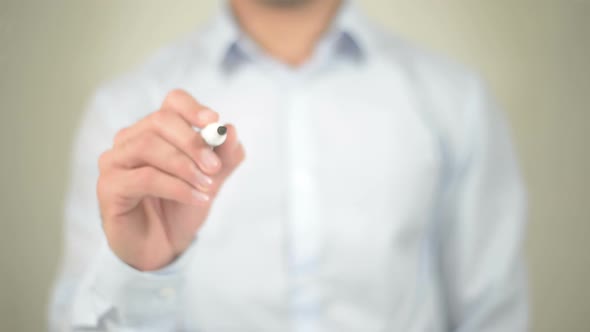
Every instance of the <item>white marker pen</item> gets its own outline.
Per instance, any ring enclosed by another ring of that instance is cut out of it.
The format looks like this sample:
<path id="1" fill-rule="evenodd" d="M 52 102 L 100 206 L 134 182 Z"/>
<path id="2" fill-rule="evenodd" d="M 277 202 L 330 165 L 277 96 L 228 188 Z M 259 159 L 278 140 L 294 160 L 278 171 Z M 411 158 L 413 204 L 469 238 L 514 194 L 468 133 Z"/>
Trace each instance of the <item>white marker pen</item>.
<path id="1" fill-rule="evenodd" d="M 202 137 L 207 144 L 213 148 L 219 146 L 224 143 L 227 137 L 227 127 L 218 123 L 211 123 L 201 130 L 200 133 Z"/>

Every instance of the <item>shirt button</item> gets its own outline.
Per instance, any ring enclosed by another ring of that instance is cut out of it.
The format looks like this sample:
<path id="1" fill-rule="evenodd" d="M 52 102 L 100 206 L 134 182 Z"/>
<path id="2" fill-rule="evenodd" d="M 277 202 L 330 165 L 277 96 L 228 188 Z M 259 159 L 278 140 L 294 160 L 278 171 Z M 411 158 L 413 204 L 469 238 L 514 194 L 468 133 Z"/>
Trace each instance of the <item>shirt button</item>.
<path id="1" fill-rule="evenodd" d="M 161 288 L 159 293 L 162 298 L 165 299 L 169 300 L 174 299 L 176 295 L 176 291 L 174 288 L 170 287 L 163 287 L 165 288 Z"/>

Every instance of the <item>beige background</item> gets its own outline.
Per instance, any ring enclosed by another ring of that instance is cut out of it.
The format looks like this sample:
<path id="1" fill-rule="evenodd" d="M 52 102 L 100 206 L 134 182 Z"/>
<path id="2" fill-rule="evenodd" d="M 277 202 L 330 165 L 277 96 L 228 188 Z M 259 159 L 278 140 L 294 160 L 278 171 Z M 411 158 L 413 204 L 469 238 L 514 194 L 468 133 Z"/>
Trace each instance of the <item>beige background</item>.
<path id="1" fill-rule="evenodd" d="M 360 3 L 369 14 L 399 34 L 479 69 L 489 81 L 510 119 L 529 189 L 531 210 L 527 247 L 534 311 L 534 331 L 590 331 L 590 247 L 586 239 L 590 233 L 590 186 L 588 149 L 590 124 L 588 105 L 590 101 L 590 0 L 467 1 L 365 0 Z M 46 1 L 0 0 L 0 136 L 1 156 L 0 209 L 1 233 L 0 331 L 42 331 L 45 327 L 45 308 L 48 291 L 55 271 L 61 244 L 61 218 L 70 142 L 84 103 L 97 84 L 122 72 L 140 61 L 157 48 L 200 23 L 216 8 L 215 1 L 122 1 Z"/>

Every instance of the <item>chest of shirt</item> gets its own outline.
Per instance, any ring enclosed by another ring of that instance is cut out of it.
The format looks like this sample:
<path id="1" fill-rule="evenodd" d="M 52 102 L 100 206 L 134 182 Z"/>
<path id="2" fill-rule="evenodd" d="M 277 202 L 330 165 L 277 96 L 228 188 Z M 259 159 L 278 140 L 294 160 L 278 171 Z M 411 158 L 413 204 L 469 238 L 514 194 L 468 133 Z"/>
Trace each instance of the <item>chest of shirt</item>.
<path id="1" fill-rule="evenodd" d="M 429 232 L 439 179 L 439 153 L 435 136 L 421 119 L 418 107 L 405 92 L 387 91 L 390 86 L 372 87 L 357 83 L 343 81 L 336 77 L 303 83 L 278 84 L 270 78 L 250 78 L 207 93 L 207 105 L 219 111 L 224 120 L 235 124 L 247 155 L 246 160 L 225 184 L 215 202 L 209 219 L 200 233 L 196 252 L 192 287 L 207 303 L 195 303 L 195 308 L 222 307 L 236 315 L 265 315 L 243 312 L 249 301 L 254 300 L 274 308 L 285 308 L 293 277 L 289 268 L 289 249 L 293 237 L 291 223 L 306 223 L 307 216 L 313 216 L 317 227 L 304 227 L 299 237 L 314 237 L 319 244 L 316 269 L 311 283 L 322 289 L 322 299 L 338 298 L 342 305 L 350 294 L 350 306 L 362 305 L 370 310 L 394 309 L 418 279 Z M 313 209 L 312 213 L 292 213 L 292 207 Z M 301 196 L 312 199 L 314 204 L 301 204 Z M 363 288 L 362 296 L 353 290 Z"/>
<path id="2" fill-rule="evenodd" d="M 350 216 L 353 211 L 359 211 L 375 220 L 389 220 L 390 227 L 396 227 L 394 221 L 399 221 L 398 227 L 414 218 L 413 213 L 423 214 L 431 208 L 438 183 L 440 158 L 436 136 L 423 120 L 419 106 L 406 91 L 396 91 L 395 81 L 381 82 L 378 76 L 364 82 L 355 82 L 355 76 L 360 80 L 370 76 L 344 74 L 313 80 L 296 79 L 276 82 L 272 77 L 249 77 L 213 94 L 208 103 L 222 114 L 222 118 L 235 124 L 247 154 L 246 160 L 228 182 L 228 191 L 221 194 L 221 199 L 231 201 L 238 205 L 244 197 L 249 197 L 250 206 L 245 208 L 254 213 L 283 213 L 268 208 L 274 204 L 278 206 L 290 198 L 286 196 L 292 186 L 310 187 L 321 210 L 328 215 L 343 213 Z"/>

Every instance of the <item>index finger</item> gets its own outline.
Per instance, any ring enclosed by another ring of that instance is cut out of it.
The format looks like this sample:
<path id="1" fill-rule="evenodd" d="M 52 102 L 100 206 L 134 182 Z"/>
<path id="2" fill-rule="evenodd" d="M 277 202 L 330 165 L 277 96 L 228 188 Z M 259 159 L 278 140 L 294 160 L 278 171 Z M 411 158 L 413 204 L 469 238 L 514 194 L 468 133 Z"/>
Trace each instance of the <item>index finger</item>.
<path id="1" fill-rule="evenodd" d="M 201 104 L 186 91 L 180 89 L 176 89 L 169 92 L 163 102 L 162 107 L 163 110 L 168 110 L 178 114 L 187 122 L 193 126 L 201 129 L 213 122 L 217 122 L 219 119 L 218 113 L 213 111 Z"/>

